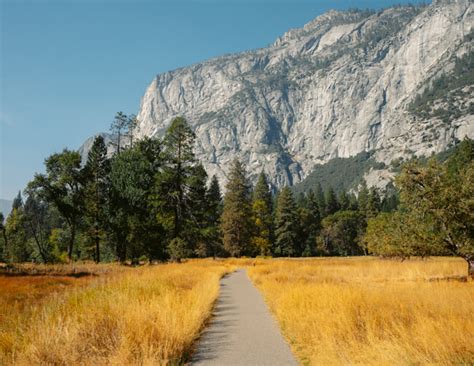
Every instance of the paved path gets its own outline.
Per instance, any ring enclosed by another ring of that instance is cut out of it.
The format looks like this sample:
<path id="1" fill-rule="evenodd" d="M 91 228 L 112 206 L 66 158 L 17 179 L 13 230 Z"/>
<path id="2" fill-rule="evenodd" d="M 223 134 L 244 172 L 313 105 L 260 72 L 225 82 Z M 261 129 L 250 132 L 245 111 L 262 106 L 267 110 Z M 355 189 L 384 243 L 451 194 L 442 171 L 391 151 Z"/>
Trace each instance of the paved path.
<path id="1" fill-rule="evenodd" d="M 276 322 L 270 314 L 260 292 L 254 287 L 244 270 L 239 270 L 221 279 L 220 297 L 214 310 L 214 316 L 208 327 L 203 333 L 191 362 L 195 365 L 217 365 L 221 366 L 254 365 L 262 366 L 267 365 L 275 366 L 280 365 L 298 365 L 283 337 Z"/>

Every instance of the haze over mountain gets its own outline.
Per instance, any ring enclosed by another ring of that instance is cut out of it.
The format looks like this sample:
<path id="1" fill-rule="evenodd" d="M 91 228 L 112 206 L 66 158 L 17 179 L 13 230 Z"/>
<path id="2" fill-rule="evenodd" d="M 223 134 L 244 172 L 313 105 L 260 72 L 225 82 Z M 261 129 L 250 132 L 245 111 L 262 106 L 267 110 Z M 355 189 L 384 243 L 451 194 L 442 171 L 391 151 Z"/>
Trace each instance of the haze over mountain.
<path id="1" fill-rule="evenodd" d="M 309 175 L 316 164 L 323 164 L 335 158 L 351 157 L 365 151 L 373 152 L 372 158 L 387 165 L 396 159 L 425 156 L 442 151 L 464 137 L 474 137 L 473 69 L 473 6 L 469 0 L 444 0 L 425 7 L 399 6 L 378 12 L 360 11 L 332 11 L 318 17 L 301 28 L 290 30 L 266 48 L 216 58 L 187 67 L 157 75 L 148 87 L 140 105 L 138 136 L 162 136 L 174 116 L 185 116 L 197 135 L 196 152 L 210 175 L 215 174 L 224 182 L 230 162 L 236 156 L 244 160 L 253 180 L 261 170 L 265 171 L 276 186 L 297 184 Z M 386 169 L 372 170 L 365 175 L 370 185 L 383 185 L 394 175 Z"/>

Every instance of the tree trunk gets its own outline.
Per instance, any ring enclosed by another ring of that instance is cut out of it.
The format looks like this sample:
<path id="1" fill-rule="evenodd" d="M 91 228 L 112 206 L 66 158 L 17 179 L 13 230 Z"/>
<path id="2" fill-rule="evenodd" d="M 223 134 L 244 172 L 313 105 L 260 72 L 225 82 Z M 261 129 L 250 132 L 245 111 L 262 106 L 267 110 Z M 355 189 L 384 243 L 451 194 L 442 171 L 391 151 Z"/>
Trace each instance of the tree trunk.
<path id="1" fill-rule="evenodd" d="M 4 228 L 3 226 L 2 233 L 4 240 L 5 251 L 6 250 L 8 249 L 8 238 L 6 230 L 5 226 Z"/>
<path id="2" fill-rule="evenodd" d="M 467 255 L 463 258 L 467 261 L 468 267 L 468 276 L 474 278 L 474 255 Z"/>
<path id="3" fill-rule="evenodd" d="M 75 240 L 75 236 L 76 226 L 74 222 L 71 225 L 71 235 L 68 247 L 68 259 L 70 263 L 72 260 L 73 248 Z"/>
<path id="4" fill-rule="evenodd" d="M 96 259 L 96 263 L 99 263 L 100 261 L 100 246 L 99 242 L 100 240 L 97 226 L 96 225 L 95 234 L 95 250 L 96 254 L 95 259 Z"/>

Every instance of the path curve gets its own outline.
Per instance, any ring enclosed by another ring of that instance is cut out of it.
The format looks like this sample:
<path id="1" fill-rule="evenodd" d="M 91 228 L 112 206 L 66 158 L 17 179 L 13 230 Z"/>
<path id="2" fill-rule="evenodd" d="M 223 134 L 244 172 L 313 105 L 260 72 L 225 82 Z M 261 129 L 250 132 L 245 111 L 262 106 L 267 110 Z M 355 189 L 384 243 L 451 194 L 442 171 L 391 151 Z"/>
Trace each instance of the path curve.
<path id="1" fill-rule="evenodd" d="M 214 310 L 214 315 L 208 327 L 204 331 L 199 341 L 194 355 L 191 361 L 192 365 L 224 365 L 228 366 L 247 365 L 269 366 L 288 365 L 298 365 L 288 345 L 283 338 L 276 322 L 272 317 L 260 293 L 253 285 L 247 275 L 245 270 L 239 270 L 221 279 L 220 295 Z"/>

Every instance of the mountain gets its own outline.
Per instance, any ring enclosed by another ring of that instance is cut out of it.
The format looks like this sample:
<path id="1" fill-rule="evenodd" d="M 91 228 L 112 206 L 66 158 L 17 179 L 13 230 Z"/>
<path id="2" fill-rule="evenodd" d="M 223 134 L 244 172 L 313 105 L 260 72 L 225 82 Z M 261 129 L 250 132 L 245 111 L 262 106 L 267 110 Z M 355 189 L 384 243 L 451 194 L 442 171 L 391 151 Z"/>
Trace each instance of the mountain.
<path id="1" fill-rule="evenodd" d="M 12 206 L 13 201 L 10 200 L 0 199 L 0 211 L 3 215 L 5 219 L 9 214 L 11 212 Z"/>
<path id="2" fill-rule="evenodd" d="M 185 116 L 197 135 L 196 152 L 210 175 L 215 174 L 224 182 L 232 159 L 237 156 L 244 160 L 253 181 L 262 170 L 266 172 L 275 186 L 294 185 L 302 181 L 322 165 L 336 158 L 342 159 L 355 157 L 364 152 L 370 152 L 371 164 L 359 164 L 365 169 L 362 173 L 368 184 L 382 186 L 394 175 L 382 167 L 402 158 L 430 155 L 444 150 L 466 136 L 474 137 L 473 6 L 469 0 L 439 0 L 426 7 L 399 6 L 379 11 L 331 11 L 320 16 L 299 29 L 292 29 L 280 37 L 269 47 L 215 58 L 201 63 L 157 75 L 147 89 L 142 99 L 139 114 L 138 137 L 163 135 L 174 116 Z"/>

